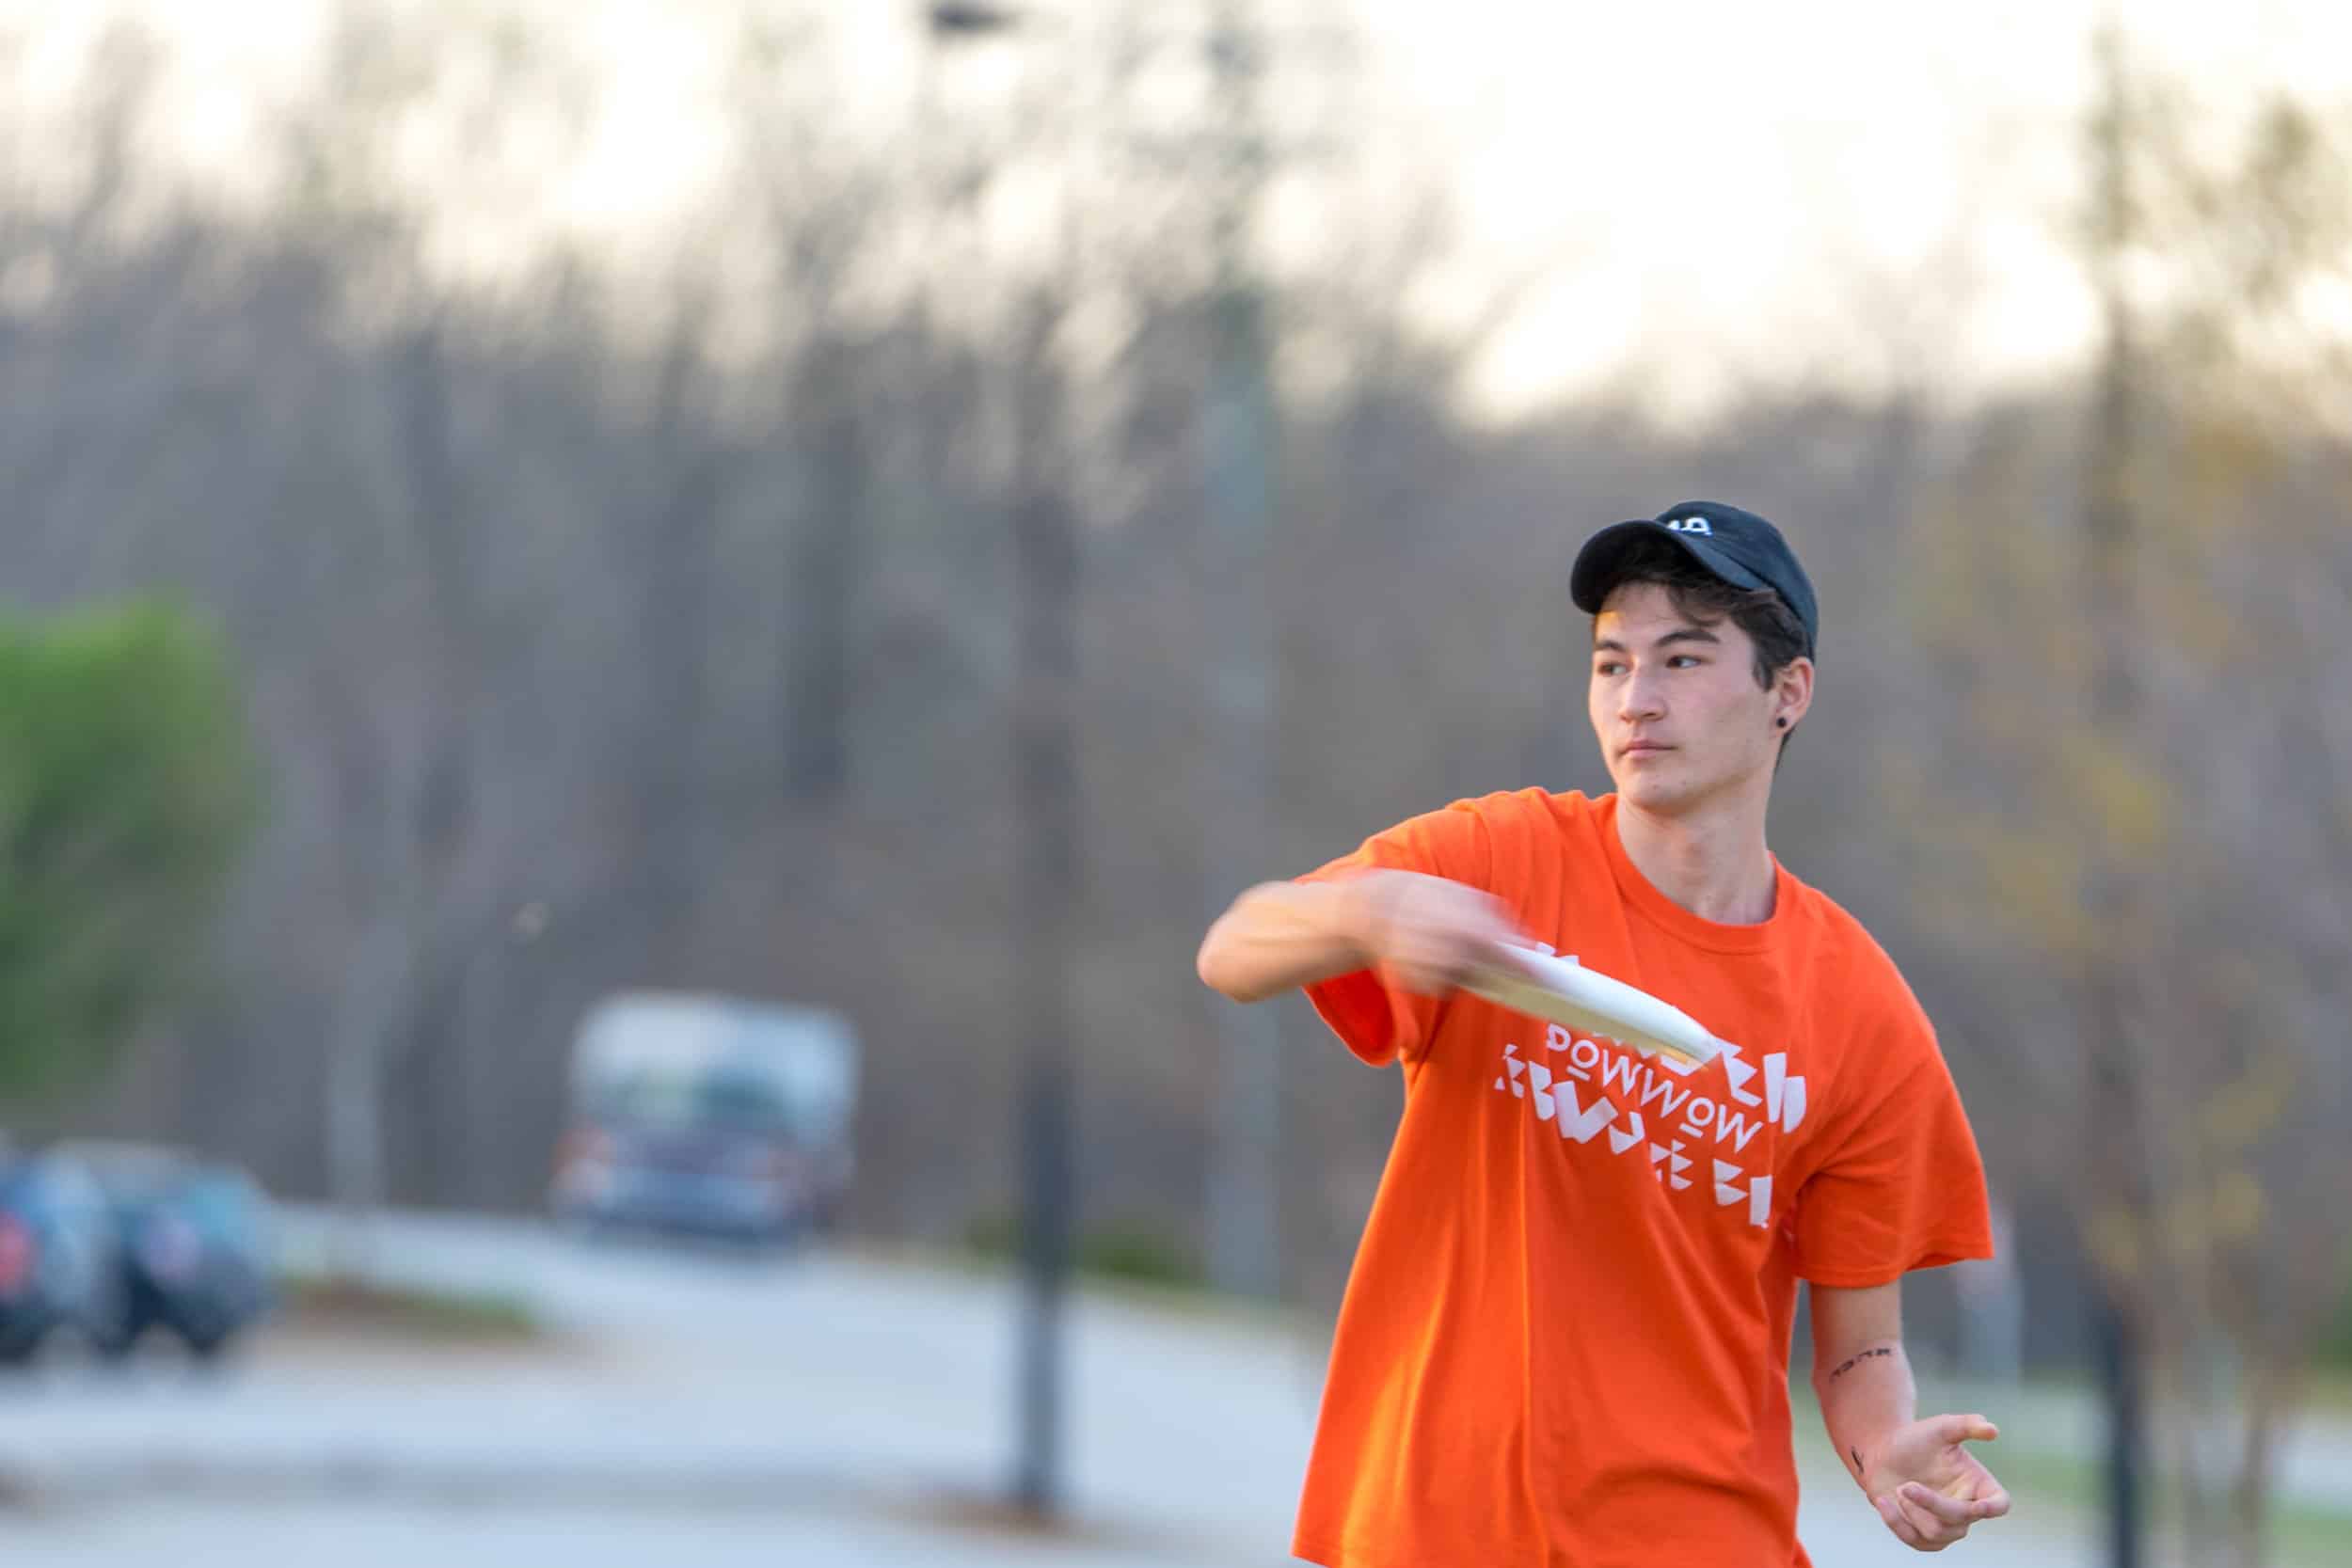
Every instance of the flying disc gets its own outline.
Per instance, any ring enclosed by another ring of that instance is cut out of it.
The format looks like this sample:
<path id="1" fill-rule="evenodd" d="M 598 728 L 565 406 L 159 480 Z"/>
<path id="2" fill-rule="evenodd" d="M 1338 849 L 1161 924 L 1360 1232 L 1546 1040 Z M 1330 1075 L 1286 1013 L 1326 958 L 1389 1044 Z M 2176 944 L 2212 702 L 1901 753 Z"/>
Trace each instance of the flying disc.
<path id="1" fill-rule="evenodd" d="M 1679 1009 L 1637 988 L 1583 966 L 1574 958 L 1514 947 L 1502 961 L 1478 967 L 1464 980 L 1463 989 L 1502 1006 L 1616 1041 L 1645 1054 L 1661 1054 L 1694 1068 L 1722 1055 L 1724 1044 Z"/>

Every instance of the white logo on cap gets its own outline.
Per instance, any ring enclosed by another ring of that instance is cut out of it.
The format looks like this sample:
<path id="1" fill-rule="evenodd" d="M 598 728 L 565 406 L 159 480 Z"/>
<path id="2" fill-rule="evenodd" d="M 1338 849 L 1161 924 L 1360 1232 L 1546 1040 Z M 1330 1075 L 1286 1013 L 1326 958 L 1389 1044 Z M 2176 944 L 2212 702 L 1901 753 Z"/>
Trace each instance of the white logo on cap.
<path id="1" fill-rule="evenodd" d="M 1707 518 L 1696 516 L 1678 518 L 1664 525 L 1671 531 L 1707 535 L 1711 536 L 1712 531 L 1710 522 Z"/>

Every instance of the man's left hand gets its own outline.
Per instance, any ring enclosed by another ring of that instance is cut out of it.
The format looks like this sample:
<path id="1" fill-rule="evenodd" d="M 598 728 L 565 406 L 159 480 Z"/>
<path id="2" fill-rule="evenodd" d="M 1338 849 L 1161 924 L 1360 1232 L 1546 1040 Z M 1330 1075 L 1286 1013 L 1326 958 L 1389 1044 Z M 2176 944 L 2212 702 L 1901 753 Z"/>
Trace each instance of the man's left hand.
<path id="1" fill-rule="evenodd" d="M 1980 1415 L 1945 1415 L 1921 1419 L 1897 1429 L 1885 1438 L 1866 1481 L 1866 1490 L 1886 1526 L 1907 1544 L 1920 1551 L 1937 1551 L 1965 1537 L 1973 1523 L 2007 1514 L 2010 1497 L 1994 1477 L 1963 1445 L 1996 1439 L 1995 1426 Z"/>

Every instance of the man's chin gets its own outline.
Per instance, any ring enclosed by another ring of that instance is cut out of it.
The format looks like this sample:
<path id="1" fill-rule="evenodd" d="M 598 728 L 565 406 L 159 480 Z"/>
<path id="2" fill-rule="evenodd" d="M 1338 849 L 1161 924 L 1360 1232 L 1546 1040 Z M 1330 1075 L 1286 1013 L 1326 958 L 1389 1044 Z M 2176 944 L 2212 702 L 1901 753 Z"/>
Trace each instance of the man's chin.
<path id="1" fill-rule="evenodd" d="M 1620 800 L 1650 815 L 1664 816 L 1677 816 L 1696 806 L 1707 794 L 1686 775 L 1681 775 L 1681 770 L 1653 763 L 1640 767 L 1624 768 L 1613 777 Z"/>
<path id="2" fill-rule="evenodd" d="M 1626 768 L 1616 774 L 1613 781 L 1620 799 L 1626 802 L 1654 813 L 1670 813 L 1685 802 L 1688 792 L 1673 780 L 1659 776 L 1659 768 Z"/>
<path id="3" fill-rule="evenodd" d="M 1651 816 L 1666 817 L 1690 814 L 1741 796 L 1760 779 L 1763 788 L 1770 789 L 1770 768 L 1755 776 L 1713 773 L 1700 774 L 1683 766 L 1653 763 L 1612 771 L 1619 800 Z"/>

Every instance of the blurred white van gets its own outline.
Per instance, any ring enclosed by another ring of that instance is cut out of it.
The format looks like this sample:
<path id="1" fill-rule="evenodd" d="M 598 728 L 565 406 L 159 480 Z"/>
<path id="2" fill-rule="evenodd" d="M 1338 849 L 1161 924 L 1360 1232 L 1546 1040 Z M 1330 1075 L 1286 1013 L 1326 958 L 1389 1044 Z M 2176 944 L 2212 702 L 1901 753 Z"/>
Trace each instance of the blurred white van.
<path id="1" fill-rule="evenodd" d="M 557 1152 L 549 1200 L 558 1223 L 585 1233 L 625 1229 L 691 1233 L 752 1242 L 787 1242 L 836 1222 L 853 1176 L 852 1127 L 858 1082 L 859 1044 L 850 1022 L 835 1011 L 703 993 L 633 991 L 607 997 L 585 1015 L 576 1037 L 570 1069 L 568 1127 Z"/>

